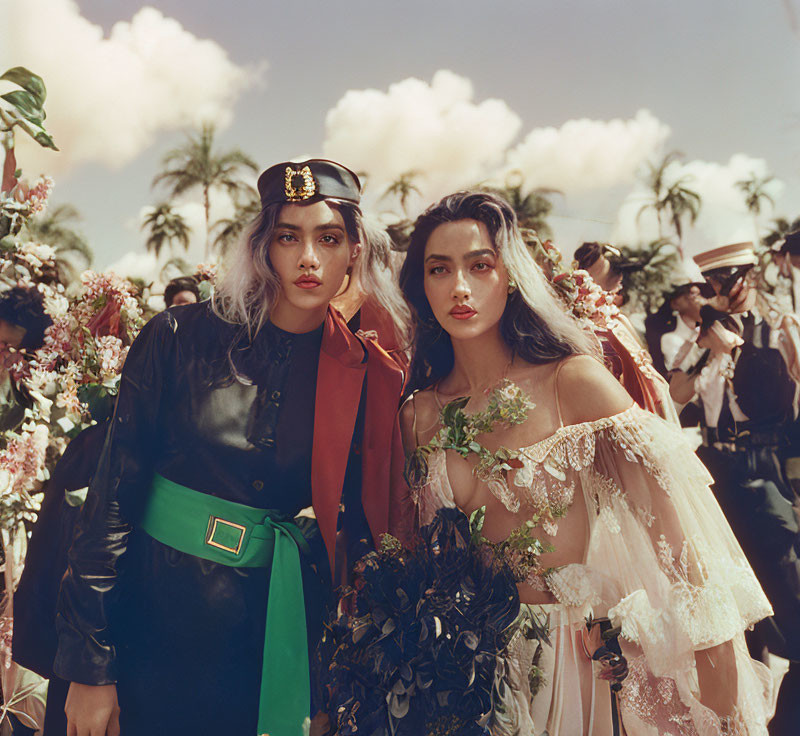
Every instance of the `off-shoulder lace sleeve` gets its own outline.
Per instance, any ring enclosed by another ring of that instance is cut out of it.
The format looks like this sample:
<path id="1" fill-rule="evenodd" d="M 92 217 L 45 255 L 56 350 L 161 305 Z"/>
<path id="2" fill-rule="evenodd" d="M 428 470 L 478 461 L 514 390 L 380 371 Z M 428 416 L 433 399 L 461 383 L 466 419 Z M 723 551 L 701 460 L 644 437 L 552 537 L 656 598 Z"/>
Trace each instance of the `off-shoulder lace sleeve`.
<path id="1" fill-rule="evenodd" d="M 566 441 L 559 460 L 581 470 L 583 490 L 597 513 L 588 557 L 594 565 L 630 562 L 632 571 L 619 570 L 622 598 L 616 609 L 625 636 L 636 642 L 646 638 L 653 627 L 624 615 L 640 605 L 662 603 L 693 649 L 707 648 L 729 640 L 735 635 L 773 612 L 711 490 L 712 478 L 694 453 L 683 432 L 642 409 L 633 408 L 623 413 L 585 426 L 584 431 Z M 655 572 L 663 590 L 657 596 L 653 580 Z M 674 640 L 663 643 L 674 657 Z M 625 540 L 624 551 L 618 549 L 620 537 Z"/>
<path id="2" fill-rule="evenodd" d="M 528 449 L 524 476 L 515 478 L 530 503 L 539 503 L 546 489 L 557 484 L 581 493 L 589 511 L 591 529 L 585 563 L 586 580 L 596 580 L 584 594 L 621 629 L 633 665 L 623 700 L 642 720 L 663 726 L 664 720 L 686 720 L 699 733 L 719 734 L 714 715 L 700 704 L 696 685 L 695 652 L 729 643 L 735 655 L 738 685 L 738 708 L 749 733 L 765 733 L 770 685 L 761 665 L 750 660 L 744 644 L 743 631 L 773 612 L 709 486 L 712 480 L 680 429 L 635 406 L 613 417 L 565 428 L 548 440 Z"/>

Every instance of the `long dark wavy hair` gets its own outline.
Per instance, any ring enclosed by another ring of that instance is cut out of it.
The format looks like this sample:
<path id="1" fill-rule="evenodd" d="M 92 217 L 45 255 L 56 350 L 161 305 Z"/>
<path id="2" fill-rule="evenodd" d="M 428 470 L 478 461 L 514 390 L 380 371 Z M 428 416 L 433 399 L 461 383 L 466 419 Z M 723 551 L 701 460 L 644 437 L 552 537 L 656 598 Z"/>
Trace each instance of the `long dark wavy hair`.
<path id="1" fill-rule="evenodd" d="M 424 291 L 424 269 L 425 247 L 432 232 L 441 224 L 469 219 L 483 223 L 487 228 L 494 248 L 502 258 L 510 277 L 518 287 L 509 296 L 500 323 L 501 336 L 514 354 L 531 363 L 538 364 L 554 361 L 573 354 L 598 354 L 596 345 L 564 308 L 522 239 L 514 211 L 508 203 L 496 195 L 484 192 L 464 191 L 447 196 L 424 212 L 417 220 L 410 238 L 407 256 L 400 274 L 400 287 L 412 311 L 414 326 L 410 372 L 407 393 L 429 387 L 449 374 L 455 364 L 451 338 L 435 318 Z"/>

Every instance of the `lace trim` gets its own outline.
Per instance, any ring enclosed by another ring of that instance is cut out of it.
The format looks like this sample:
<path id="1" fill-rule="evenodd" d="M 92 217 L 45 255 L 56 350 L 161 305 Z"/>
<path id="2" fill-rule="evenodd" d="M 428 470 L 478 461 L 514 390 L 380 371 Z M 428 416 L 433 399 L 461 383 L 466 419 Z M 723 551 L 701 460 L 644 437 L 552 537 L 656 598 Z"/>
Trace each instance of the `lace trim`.
<path id="1" fill-rule="evenodd" d="M 649 670 L 645 656 L 640 656 L 629 661 L 629 674 L 624 682 L 620 697 L 620 704 L 623 710 L 629 710 L 645 723 L 658 728 L 659 733 L 677 736 L 697 736 L 698 732 L 693 723 L 690 710 L 681 700 L 676 682 L 670 678 L 657 678 Z"/>
<path id="2" fill-rule="evenodd" d="M 621 451 L 626 460 L 642 465 L 668 496 L 675 482 L 687 483 L 686 472 L 693 476 L 688 480 L 707 485 L 712 479 L 699 461 L 679 469 L 682 475 L 680 480 L 671 474 L 669 453 L 683 450 L 693 454 L 693 450 L 681 429 L 674 427 L 636 406 L 616 415 L 563 427 L 551 436 L 539 442 L 519 450 L 519 459 L 522 464 L 513 478 L 513 485 L 520 489 L 512 505 L 505 504 L 509 510 L 519 509 L 519 496 L 539 513 L 549 506 L 557 519 L 573 501 L 574 485 L 567 483 L 568 473 L 584 471 L 594 465 L 598 440 L 609 442 Z M 624 491 L 613 487 L 613 481 L 598 474 L 594 480 L 609 487 L 609 493 L 624 495 Z M 643 522 L 649 527 L 654 520 L 645 509 L 637 509 Z"/>
<path id="3" fill-rule="evenodd" d="M 541 517 L 544 531 L 551 536 L 557 535 L 559 518 L 564 516 L 573 502 L 576 489 L 575 482 L 567 477 L 570 472 L 584 471 L 595 463 L 597 441 L 607 441 L 620 450 L 629 462 L 642 464 L 668 496 L 673 484 L 679 481 L 670 472 L 670 459 L 666 453 L 681 449 L 694 453 L 682 431 L 635 405 L 621 413 L 596 420 L 561 427 L 552 435 L 536 443 L 519 449 L 518 459 L 523 466 L 515 470 L 511 486 L 502 478 L 493 478 L 487 484 L 490 491 L 509 512 L 518 513 L 524 504 Z M 452 505 L 453 494 L 447 477 L 445 453 L 439 450 L 430 455 L 428 484 L 435 499 L 445 499 Z M 691 480 L 708 485 L 712 480 L 699 461 L 687 467 L 682 467 L 680 482 L 687 483 L 686 472 L 693 473 Z M 617 488 L 610 479 L 596 474 L 599 491 L 606 486 L 610 494 L 625 496 L 624 491 Z M 647 527 L 652 526 L 653 518 L 646 509 L 635 509 Z"/>
<path id="4" fill-rule="evenodd" d="M 674 656 L 678 644 L 676 636 L 681 635 L 690 642 L 694 650 L 708 648 L 730 640 L 748 627 L 772 613 L 747 563 L 744 561 L 729 572 L 726 580 L 706 581 L 701 587 L 682 580 L 675 580 L 670 589 L 670 602 L 657 608 L 653 607 L 646 591 L 640 588 L 616 603 L 608 612 L 609 618 L 622 628 L 621 637 L 646 648 L 650 665 L 657 672 Z"/>
<path id="5" fill-rule="evenodd" d="M 649 670 L 644 655 L 629 661 L 629 674 L 624 682 L 620 697 L 621 708 L 632 713 L 643 722 L 658 729 L 659 734 L 678 736 L 753 736 L 755 732 L 750 730 L 744 715 L 737 707 L 731 715 L 721 717 L 698 702 L 694 696 L 684 693 L 691 703 L 686 702 L 676 681 L 668 677 L 656 677 Z M 758 733 L 766 733 L 765 724 L 762 720 L 759 724 Z"/>
<path id="6" fill-rule="evenodd" d="M 549 590 L 561 604 L 578 610 L 584 616 L 592 612 L 594 608 L 602 604 L 603 598 L 601 591 L 602 586 L 596 575 L 592 575 L 589 568 L 583 564 L 575 563 L 548 571 L 544 576 L 544 580 Z"/>

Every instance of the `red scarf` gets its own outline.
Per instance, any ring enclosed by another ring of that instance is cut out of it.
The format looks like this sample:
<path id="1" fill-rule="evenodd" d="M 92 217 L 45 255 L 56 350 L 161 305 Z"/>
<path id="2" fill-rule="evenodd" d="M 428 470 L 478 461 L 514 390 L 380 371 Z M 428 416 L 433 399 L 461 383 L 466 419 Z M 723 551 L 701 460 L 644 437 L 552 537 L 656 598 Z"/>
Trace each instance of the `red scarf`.
<path id="1" fill-rule="evenodd" d="M 349 331 L 343 318 L 335 309 L 329 308 L 324 325 L 317 380 L 311 478 L 313 506 L 317 521 L 328 551 L 332 572 L 335 568 L 337 522 L 346 470 L 364 381 L 367 381 L 362 450 L 362 501 L 366 518 L 376 544 L 389 529 L 403 526 L 402 521 L 410 512 L 402 476 L 404 457 L 398 421 L 398 409 L 403 383 L 403 370 L 375 341 L 358 337 Z"/>

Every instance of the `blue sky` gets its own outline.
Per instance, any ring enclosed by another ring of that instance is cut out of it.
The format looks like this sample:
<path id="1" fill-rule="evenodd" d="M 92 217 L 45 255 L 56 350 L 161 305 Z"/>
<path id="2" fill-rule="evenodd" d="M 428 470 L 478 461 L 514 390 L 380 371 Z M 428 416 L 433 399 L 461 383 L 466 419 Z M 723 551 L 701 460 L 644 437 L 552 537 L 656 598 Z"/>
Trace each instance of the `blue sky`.
<path id="1" fill-rule="evenodd" d="M 709 209 L 690 240 L 695 249 L 723 244 L 714 239 L 745 235 L 742 213 L 731 210 L 730 184 L 739 171 L 756 170 L 775 174 L 775 214 L 800 215 L 800 109 L 797 80 L 800 69 L 800 38 L 792 27 L 799 0 L 732 1 L 568 0 L 381 2 L 234 2 L 160 0 L 146 5 L 160 12 L 149 19 L 193 38 L 186 51 L 203 55 L 202 39 L 214 43 L 234 82 L 226 101 L 223 78 L 207 82 L 223 123 L 219 144 L 243 148 L 263 166 L 298 155 L 340 151 L 391 173 L 385 149 L 391 145 L 392 86 L 413 77 L 430 86 L 437 71 L 447 70 L 472 86 L 461 103 L 480 117 L 480 105 L 490 98 L 503 102 L 496 114 L 515 130 L 474 165 L 488 176 L 508 163 L 497 160 L 498 151 L 518 147 L 532 131 L 553 126 L 561 147 L 550 157 L 543 136 L 536 136 L 534 162 L 549 161 L 557 169 L 565 157 L 564 125 L 585 118 L 599 124 L 585 127 L 588 139 L 613 118 L 631 122 L 642 109 L 664 127 L 661 136 L 645 132 L 634 153 L 643 161 L 675 148 L 686 154 L 686 171 L 709 190 Z M 54 202 L 72 201 L 84 215 L 83 228 L 96 252 L 99 267 L 119 260 L 124 253 L 142 251 L 143 236 L 135 229 L 142 209 L 159 198 L 148 187 L 163 152 L 181 140 L 181 130 L 199 103 L 186 92 L 185 109 L 159 123 L 159 107 L 171 104 L 165 96 L 154 106 L 145 85 L 126 87 L 127 74 L 92 98 L 92 125 L 123 99 L 141 94 L 141 103 L 115 124 L 128 143 L 140 117 L 154 129 L 120 161 L 111 152 L 113 140 L 95 147 L 80 139 L 80 114 L 69 107 L 69 94 L 58 100 L 52 85 L 80 87 L 82 72 L 115 77 L 107 56 L 70 74 L 70 64 L 93 45 L 70 46 L 80 33 L 59 34 L 74 21 L 88 34 L 94 24 L 98 50 L 118 22 L 129 24 L 146 4 L 129 0 L 11 0 L 10 42 L 0 54 L 5 67 L 23 63 L 43 73 L 51 94 L 50 124 L 64 152 L 49 159 L 31 152 L 29 173 L 52 169 L 57 185 Z M 532 178 L 561 183 L 553 225 L 559 243 L 569 252 L 584 238 L 638 237 L 622 204 L 636 193 L 630 170 L 610 180 L 578 181 L 582 170 L 577 166 L 573 178 L 531 170 Z M 197 65 L 163 47 L 154 74 L 175 74 L 176 98 L 184 94 L 180 73 L 187 79 L 213 67 L 214 56 Z M 370 122 L 355 112 L 374 98 L 385 107 L 380 123 Z M 326 116 L 338 105 L 347 130 L 326 128 Z M 381 150 L 364 149 L 372 124 L 381 126 Z M 427 157 L 432 182 L 449 165 Z M 407 136 L 398 153 L 414 161 L 415 141 Z M 346 93 L 374 89 L 378 97 L 351 96 L 343 103 Z M 420 119 L 421 149 L 429 126 L 423 115 Z M 431 103 L 448 85 L 435 86 L 427 99 Z M 722 225 L 728 211 L 741 225 Z M 140 39 L 134 46 L 154 65 Z M 487 125 L 486 141 L 498 132 Z M 466 185 L 454 174 L 453 187 Z"/>

